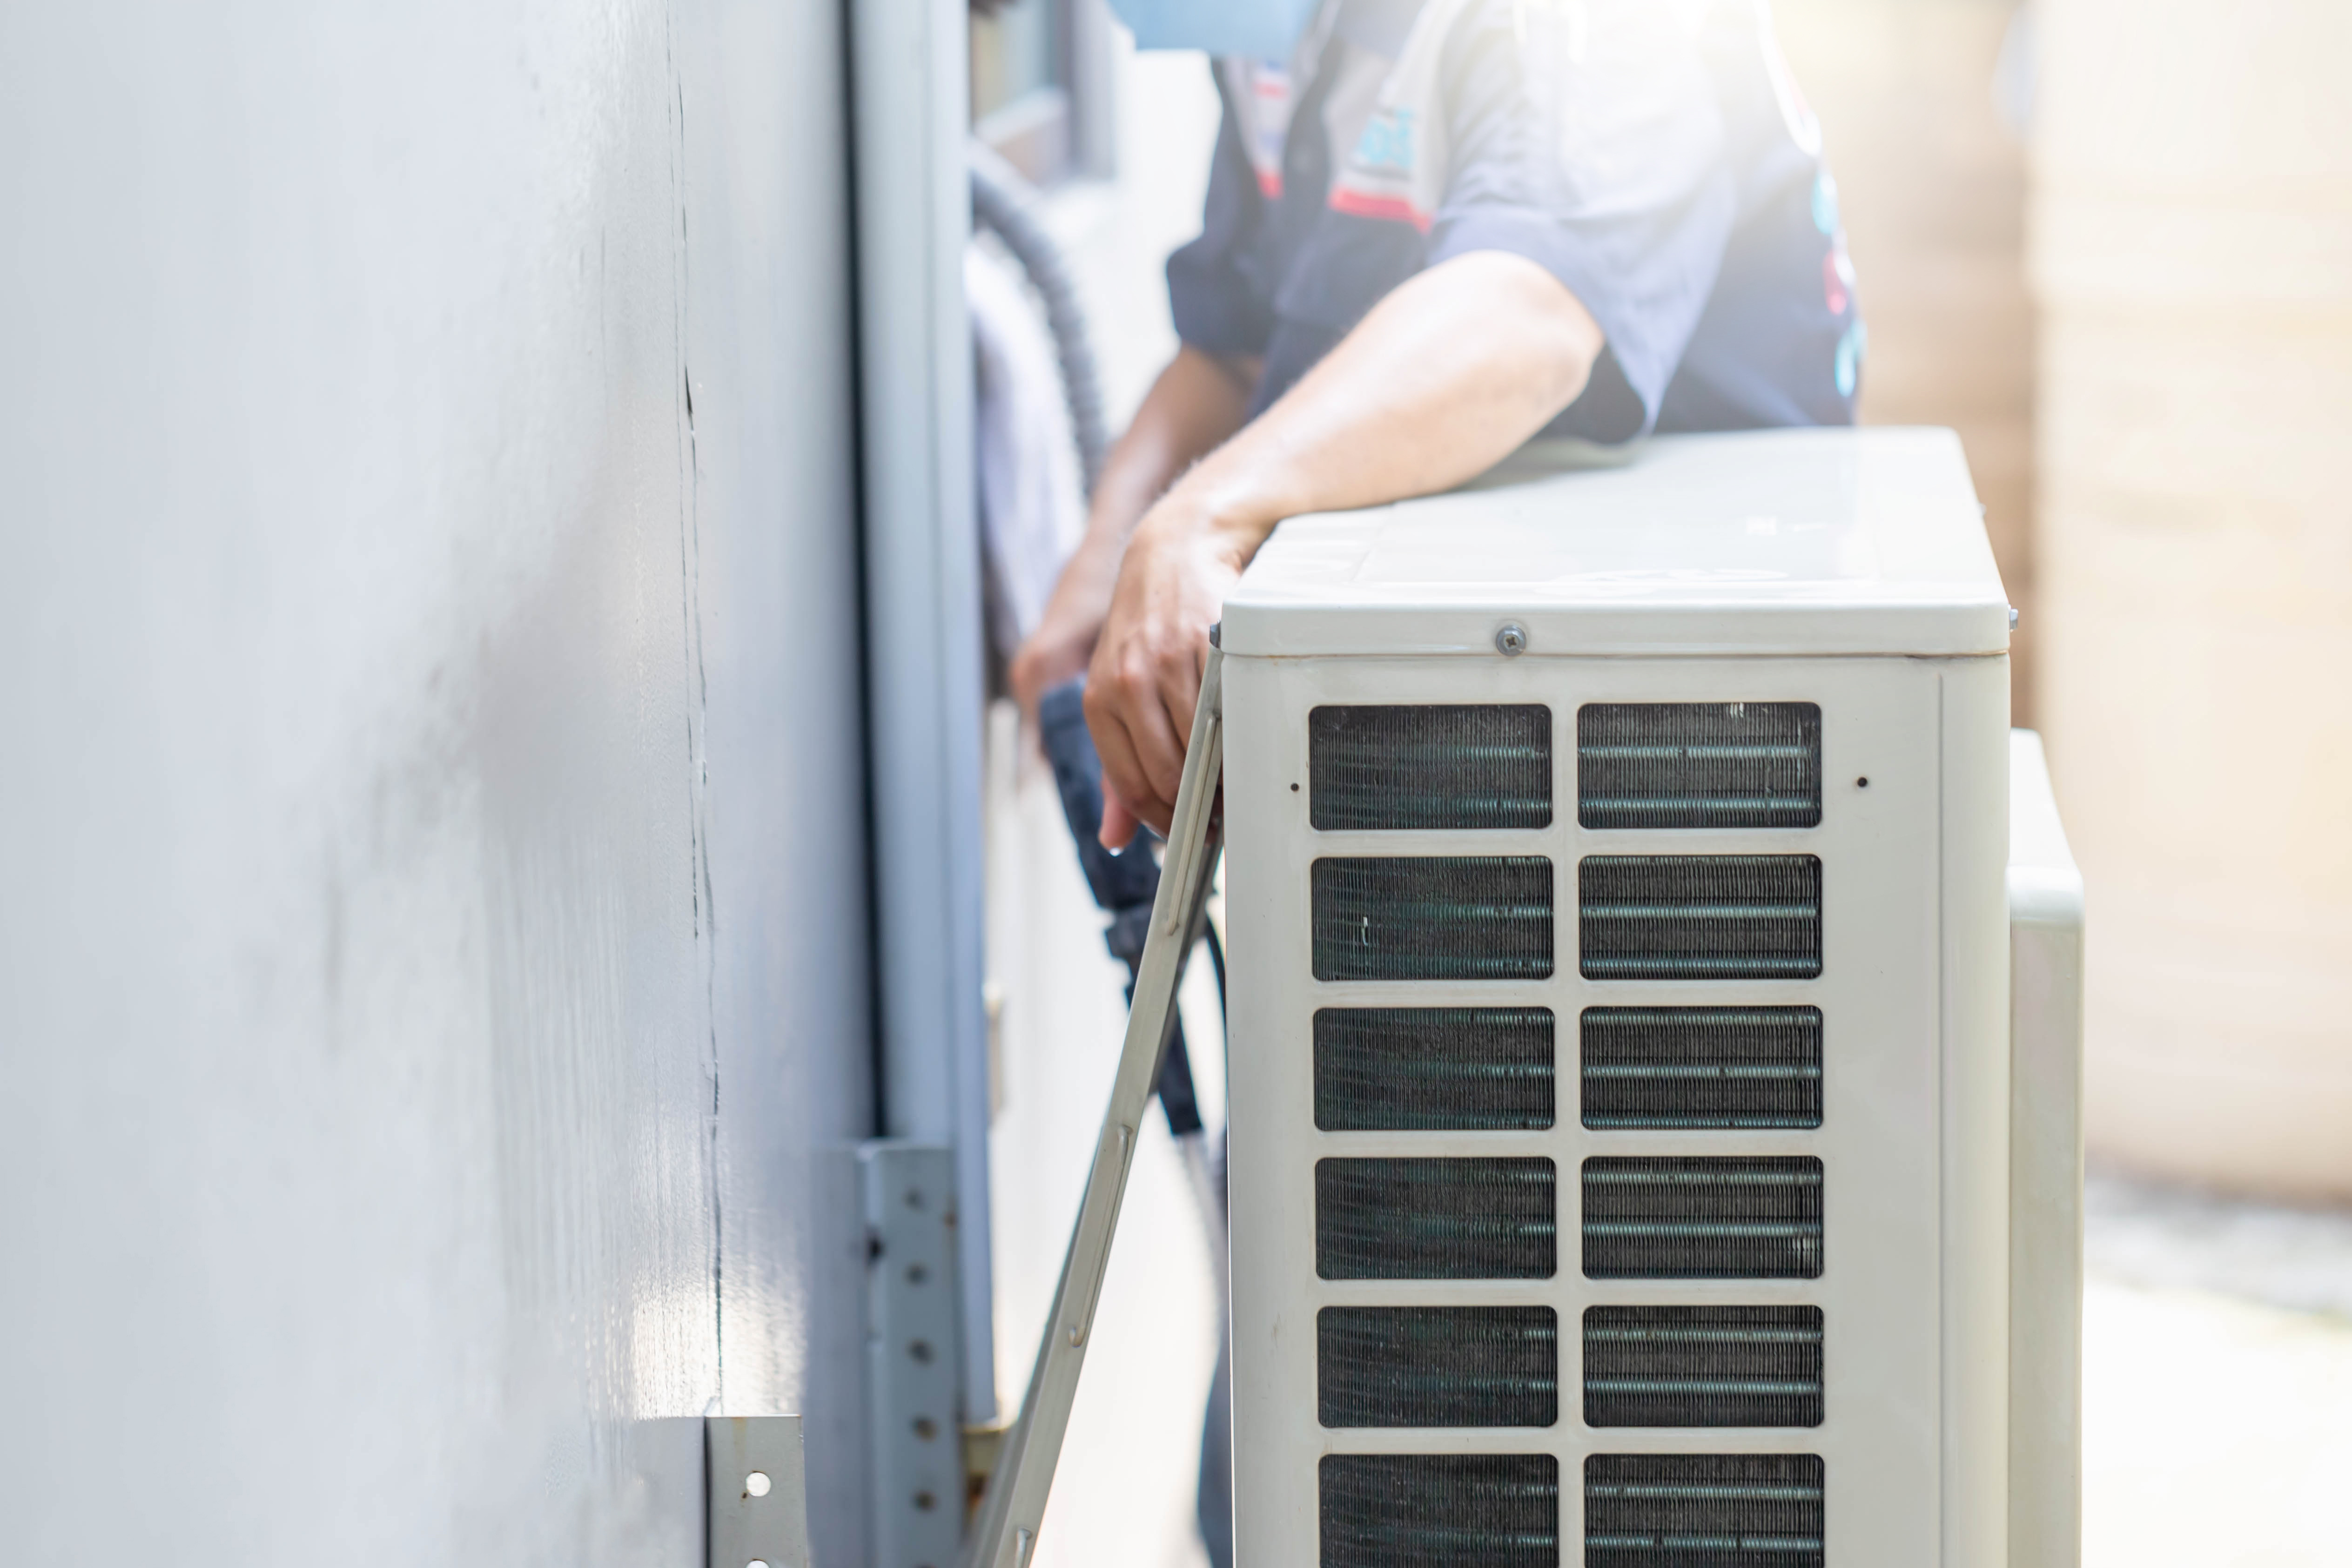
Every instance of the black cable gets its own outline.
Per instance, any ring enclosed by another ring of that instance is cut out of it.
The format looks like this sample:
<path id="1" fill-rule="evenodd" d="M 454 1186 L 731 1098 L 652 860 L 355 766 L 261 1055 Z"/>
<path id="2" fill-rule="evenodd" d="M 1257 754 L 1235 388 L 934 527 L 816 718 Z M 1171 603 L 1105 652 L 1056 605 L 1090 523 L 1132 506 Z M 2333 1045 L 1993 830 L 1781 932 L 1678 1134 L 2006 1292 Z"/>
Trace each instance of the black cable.
<path id="1" fill-rule="evenodd" d="M 1077 292 L 1066 257 L 1038 216 L 1036 192 L 1010 164 L 982 143 L 968 143 L 974 222 L 996 235 L 1015 258 L 1042 300 L 1055 349 L 1085 490 L 1091 497 L 1108 445 L 1097 366 Z"/>

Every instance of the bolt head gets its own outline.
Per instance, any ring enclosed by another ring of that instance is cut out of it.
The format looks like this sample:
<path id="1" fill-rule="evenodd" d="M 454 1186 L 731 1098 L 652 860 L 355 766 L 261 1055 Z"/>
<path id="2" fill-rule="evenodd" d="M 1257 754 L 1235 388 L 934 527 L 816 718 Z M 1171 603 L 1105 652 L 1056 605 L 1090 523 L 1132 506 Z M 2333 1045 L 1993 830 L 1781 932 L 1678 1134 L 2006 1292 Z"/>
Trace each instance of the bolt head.
<path id="1" fill-rule="evenodd" d="M 1506 624 L 1496 633 L 1495 645 L 1498 652 L 1507 658 L 1515 658 L 1525 651 L 1528 644 L 1528 633 L 1522 626 L 1515 622 Z"/>

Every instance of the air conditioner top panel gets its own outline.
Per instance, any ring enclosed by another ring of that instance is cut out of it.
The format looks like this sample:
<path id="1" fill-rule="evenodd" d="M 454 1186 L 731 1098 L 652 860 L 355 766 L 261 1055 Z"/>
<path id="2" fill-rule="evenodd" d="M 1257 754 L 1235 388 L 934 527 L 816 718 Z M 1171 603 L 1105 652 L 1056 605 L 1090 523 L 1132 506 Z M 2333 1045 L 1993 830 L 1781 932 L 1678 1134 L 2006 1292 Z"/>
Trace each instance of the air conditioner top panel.
<path id="1" fill-rule="evenodd" d="M 1613 455 L 1592 447 L 1532 447 L 1461 490 L 1380 507 L 1296 517 L 1279 526 L 1224 605 L 1221 644 L 1229 654 L 1268 656 L 1495 655 L 1496 631 L 1514 621 L 1526 630 L 1529 655 L 1988 655 L 2007 651 L 2010 611 L 1957 436 L 1940 428 L 1781 430 L 1658 437 Z"/>

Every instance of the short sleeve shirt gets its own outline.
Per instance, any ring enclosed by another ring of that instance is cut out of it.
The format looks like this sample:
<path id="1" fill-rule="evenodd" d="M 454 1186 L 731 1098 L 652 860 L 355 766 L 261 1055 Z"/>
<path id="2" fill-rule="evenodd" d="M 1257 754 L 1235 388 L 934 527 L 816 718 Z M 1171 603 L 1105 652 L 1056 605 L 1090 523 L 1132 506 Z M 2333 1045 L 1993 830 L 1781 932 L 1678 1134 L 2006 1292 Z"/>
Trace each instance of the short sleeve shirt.
<path id="1" fill-rule="evenodd" d="M 1502 250 L 1538 263 L 1570 289 L 1601 325 L 1607 345 L 1584 391 L 1547 432 L 1614 443 L 1651 432 L 1851 423 L 1864 339 L 1832 181 L 1822 156 L 1819 131 L 1779 52 L 1763 0 L 1328 0 L 1290 62 L 1218 61 L 1213 66 L 1223 110 L 1200 237 L 1171 256 L 1168 272 L 1175 324 L 1183 341 L 1215 353 L 1263 358 L 1253 414 L 1276 399 L 1391 289 L 1423 268 L 1470 251 Z"/>

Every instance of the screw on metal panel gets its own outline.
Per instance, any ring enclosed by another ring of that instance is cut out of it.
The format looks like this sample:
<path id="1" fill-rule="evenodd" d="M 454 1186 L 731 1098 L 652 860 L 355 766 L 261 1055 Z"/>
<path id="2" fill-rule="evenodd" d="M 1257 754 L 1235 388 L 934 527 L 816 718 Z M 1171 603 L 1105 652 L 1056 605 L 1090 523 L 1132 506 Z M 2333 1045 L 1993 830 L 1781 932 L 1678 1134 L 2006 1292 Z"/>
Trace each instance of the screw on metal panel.
<path id="1" fill-rule="evenodd" d="M 1517 657 L 1527 649 L 1528 640 L 1528 634 L 1523 626 L 1517 623 L 1507 623 L 1496 633 L 1495 645 L 1498 651 L 1507 658 Z"/>
<path id="2" fill-rule="evenodd" d="M 2020 610 L 2012 605 L 2009 612 L 2009 625 L 2011 630 L 2017 629 L 2020 620 Z"/>

